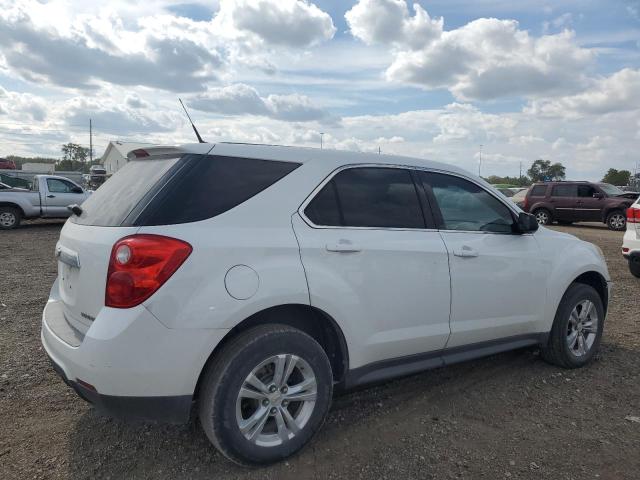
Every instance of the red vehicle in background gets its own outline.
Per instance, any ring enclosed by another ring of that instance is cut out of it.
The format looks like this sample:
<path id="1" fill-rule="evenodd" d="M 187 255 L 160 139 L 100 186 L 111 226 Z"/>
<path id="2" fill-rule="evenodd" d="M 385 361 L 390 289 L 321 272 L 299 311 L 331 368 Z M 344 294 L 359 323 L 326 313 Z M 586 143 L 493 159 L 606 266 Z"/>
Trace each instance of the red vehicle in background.
<path id="1" fill-rule="evenodd" d="M 0 159 L 0 169 L 7 169 L 16 170 L 17 168 L 15 163 L 13 160 L 9 160 L 1 158 Z"/>

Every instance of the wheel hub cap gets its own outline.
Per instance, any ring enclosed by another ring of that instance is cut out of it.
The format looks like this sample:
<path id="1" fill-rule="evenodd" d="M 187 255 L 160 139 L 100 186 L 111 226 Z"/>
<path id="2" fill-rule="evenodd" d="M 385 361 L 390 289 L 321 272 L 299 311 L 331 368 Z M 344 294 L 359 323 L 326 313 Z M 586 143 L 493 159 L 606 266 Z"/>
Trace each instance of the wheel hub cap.
<path id="1" fill-rule="evenodd" d="M 2 212 L 4 213 L 0 213 L 0 224 L 6 227 L 10 227 L 10 226 L 14 225 L 16 219 L 14 214 L 7 212 Z"/>
<path id="2" fill-rule="evenodd" d="M 589 300 L 583 300 L 576 305 L 571 312 L 567 329 L 566 344 L 574 356 L 581 357 L 589 353 L 595 342 L 598 330 L 598 315 L 594 303 Z"/>
<path id="3" fill-rule="evenodd" d="M 317 383 L 315 375 L 309 364 L 303 359 L 295 355 L 281 354 L 266 359 L 253 369 L 245 379 L 238 394 L 236 404 L 236 421 L 241 434 L 249 441 L 260 446 L 277 446 L 289 441 L 296 436 L 309 420 L 314 410 L 317 394 Z"/>

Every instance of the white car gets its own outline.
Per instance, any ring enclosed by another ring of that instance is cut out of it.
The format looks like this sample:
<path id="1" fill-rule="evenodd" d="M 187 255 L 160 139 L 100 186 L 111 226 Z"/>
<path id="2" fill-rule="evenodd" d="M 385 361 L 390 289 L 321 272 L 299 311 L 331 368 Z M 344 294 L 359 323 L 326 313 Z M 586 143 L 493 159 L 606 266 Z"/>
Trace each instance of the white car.
<path id="1" fill-rule="evenodd" d="M 640 278 L 640 197 L 627 211 L 627 222 L 626 231 L 623 238 L 622 253 L 629 262 L 629 269 L 633 275 Z"/>
<path id="2" fill-rule="evenodd" d="M 58 373 L 80 396 L 111 414 L 185 422 L 195 401 L 202 426 L 210 440 L 227 457 L 243 465 L 267 464 L 286 458 L 304 446 L 319 429 L 328 413 L 334 390 L 355 387 L 516 348 L 539 347 L 545 359 L 566 369 L 587 365 L 599 347 L 608 303 L 610 279 L 602 252 L 592 244 L 542 227 L 481 179 L 453 166 L 414 158 L 289 147 L 220 143 L 148 148 L 130 152 L 130 162 L 97 190 L 65 224 L 56 247 L 59 272 L 43 314 L 42 342 Z"/>

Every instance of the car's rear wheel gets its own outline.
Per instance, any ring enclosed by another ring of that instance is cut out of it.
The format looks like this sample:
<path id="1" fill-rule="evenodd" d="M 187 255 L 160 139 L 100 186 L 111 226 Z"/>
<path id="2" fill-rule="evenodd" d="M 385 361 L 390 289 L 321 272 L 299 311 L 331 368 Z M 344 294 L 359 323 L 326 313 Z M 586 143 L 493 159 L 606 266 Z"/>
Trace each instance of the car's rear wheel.
<path id="1" fill-rule="evenodd" d="M 13 229 L 18 227 L 20 223 L 21 217 L 20 211 L 15 208 L 6 206 L 8 207 L 0 207 L 0 229 Z"/>
<path id="2" fill-rule="evenodd" d="M 629 257 L 629 267 L 630 271 L 635 277 L 640 278 L 640 254 L 634 254 Z"/>
<path id="3" fill-rule="evenodd" d="M 322 347 L 311 337 L 302 331 L 283 325 L 265 325 L 248 330 L 232 340 L 208 367 L 201 388 L 199 411 L 201 423 L 209 439 L 228 458 L 241 465 L 263 465 L 283 460 L 300 450 L 322 426 L 329 409 L 332 396 L 333 381 L 330 363 Z"/>
<path id="4" fill-rule="evenodd" d="M 535 217 L 539 225 L 546 225 L 550 224 L 552 219 L 549 211 L 543 208 L 539 208 L 534 211 L 533 214 Z"/>
<path id="5" fill-rule="evenodd" d="M 610 230 L 619 231 L 626 229 L 626 217 L 625 213 L 619 210 L 616 210 L 609 213 L 606 220 L 607 225 Z"/>
<path id="6" fill-rule="evenodd" d="M 543 358 L 550 363 L 566 368 L 576 368 L 584 366 L 592 360 L 598 349 L 600 344 L 605 318 L 603 303 L 597 291 L 589 285 L 574 283 L 566 291 L 558 307 L 557 311 L 547 344 L 542 349 Z"/>

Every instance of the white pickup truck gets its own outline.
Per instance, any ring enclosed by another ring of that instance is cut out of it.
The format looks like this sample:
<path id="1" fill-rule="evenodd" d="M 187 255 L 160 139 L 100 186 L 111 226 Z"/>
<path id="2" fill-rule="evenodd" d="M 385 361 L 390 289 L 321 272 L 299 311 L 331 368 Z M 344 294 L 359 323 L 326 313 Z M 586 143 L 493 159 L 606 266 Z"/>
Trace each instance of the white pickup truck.
<path id="1" fill-rule="evenodd" d="M 85 190 L 75 183 L 64 177 L 49 175 L 36 175 L 30 190 L 18 188 L 0 189 L 0 229 L 12 229 L 17 227 L 22 219 L 45 218 L 68 218 L 72 213 L 67 207 L 71 205 L 81 205 L 91 192 Z"/>

